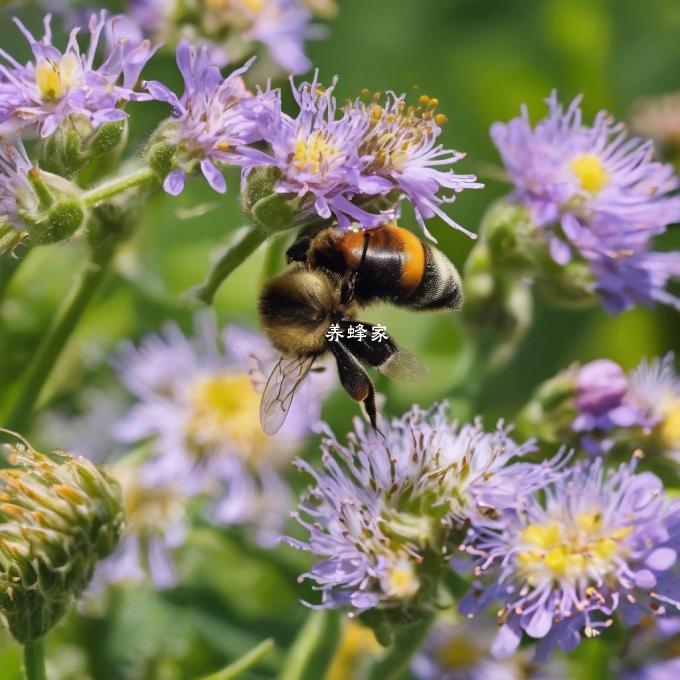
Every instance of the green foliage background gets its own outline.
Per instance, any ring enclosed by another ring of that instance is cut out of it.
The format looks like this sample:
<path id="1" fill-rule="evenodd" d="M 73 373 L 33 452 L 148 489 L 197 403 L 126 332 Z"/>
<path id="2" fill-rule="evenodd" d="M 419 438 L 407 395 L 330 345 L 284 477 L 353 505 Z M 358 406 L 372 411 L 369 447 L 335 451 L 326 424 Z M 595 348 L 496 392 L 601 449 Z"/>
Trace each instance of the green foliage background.
<path id="1" fill-rule="evenodd" d="M 491 178 L 499 161 L 487 133 L 491 122 L 516 116 L 521 103 L 527 103 L 534 118 L 544 115 L 543 99 L 556 87 L 563 101 L 583 92 L 588 115 L 604 107 L 625 121 L 636 98 L 680 88 L 680 5 L 674 0 L 388 0 L 345 0 L 326 40 L 309 44 L 309 52 L 324 81 L 339 74 L 338 98 L 355 97 L 363 87 L 436 96 L 448 118 L 443 142 L 469 154 L 459 165 L 460 172 L 475 172 L 487 182 L 486 190 L 465 192 L 450 209 L 456 220 L 475 231 L 486 206 L 508 188 Z M 297 601 L 304 592 L 294 581 L 306 560 L 284 546 L 269 554 L 254 548 L 237 533 L 197 529 L 180 556 L 182 587 L 161 595 L 145 588 L 114 594 L 105 611 L 74 615 L 49 638 L 48 653 L 53 678 L 190 678 L 216 669 L 271 634 L 278 647 L 251 677 L 275 677 L 277 664 L 307 612 Z M 43 406 L 78 406 L 77 395 L 84 385 L 106 385 L 112 378 L 104 360 L 123 338 L 138 338 L 172 318 L 189 330 L 192 312 L 183 302 L 183 293 L 203 279 L 213 250 L 245 222 L 238 210 L 238 175 L 232 174 L 227 199 L 214 195 L 203 182 L 192 182 L 179 199 L 155 196 L 137 233 L 118 258 L 117 267 L 68 346 L 46 390 Z M 608 356 L 630 369 L 643 357 L 679 348 L 680 320 L 670 309 L 635 310 L 614 318 L 601 311 L 564 311 L 538 301 L 534 323 L 514 360 L 485 386 L 479 407 L 488 424 L 501 415 L 511 419 L 537 384 L 573 361 Z M 33 253 L 12 284 L 11 295 L 0 315 L 0 408 L 11 400 L 17 379 L 65 293 L 83 256 L 81 244 L 49 246 Z M 385 410 L 399 414 L 415 401 L 425 405 L 443 397 L 456 397 L 457 368 L 462 340 L 454 319 L 376 308 L 368 317 L 381 323 L 430 367 L 430 376 L 417 386 L 378 383 L 388 397 Z M 242 266 L 221 289 L 215 304 L 220 321 L 256 325 L 256 292 L 262 279 L 263 249 Z M 130 150 L 138 149 L 166 108 L 156 104 L 130 106 L 132 125 Z M 430 228 L 449 257 L 461 268 L 472 243 L 436 219 Z M 328 401 L 323 414 L 338 432 L 345 432 L 357 408 L 339 393 Z M 603 646 L 591 641 L 581 646 L 579 677 L 598 677 L 607 662 Z M 19 649 L 2 637 L 0 641 L 0 680 L 20 678 Z M 8 52 L 28 58 L 26 47 L 6 14 L 0 15 L 0 43 Z M 145 76 L 178 85 L 179 79 L 171 54 L 155 58 Z M 40 30 L 36 4 L 17 10 L 33 30 Z M 679 235 L 670 235 L 663 247 L 679 247 Z M 48 447 L 58 447 L 60 442 L 36 442 Z M 403 222 L 414 226 L 411 214 Z M 207 208 L 197 216 L 196 206 Z"/>

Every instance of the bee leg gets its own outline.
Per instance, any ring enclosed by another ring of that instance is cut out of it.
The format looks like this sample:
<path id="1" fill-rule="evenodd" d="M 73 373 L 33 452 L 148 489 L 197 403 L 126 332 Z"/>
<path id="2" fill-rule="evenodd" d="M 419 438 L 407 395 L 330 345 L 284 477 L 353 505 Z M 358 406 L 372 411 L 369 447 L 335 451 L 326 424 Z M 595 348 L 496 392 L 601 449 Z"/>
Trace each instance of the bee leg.
<path id="1" fill-rule="evenodd" d="M 358 275 L 356 271 L 351 271 L 351 270 L 344 273 L 341 285 L 341 293 L 340 298 L 341 304 L 345 305 L 350 303 L 354 297 L 356 282 Z"/>
<path id="2" fill-rule="evenodd" d="M 332 341 L 327 343 L 336 360 L 340 380 L 343 387 L 350 397 L 356 401 L 361 402 L 373 428 L 377 431 L 377 412 L 375 402 L 375 390 L 372 381 L 358 360 L 341 342 Z"/>

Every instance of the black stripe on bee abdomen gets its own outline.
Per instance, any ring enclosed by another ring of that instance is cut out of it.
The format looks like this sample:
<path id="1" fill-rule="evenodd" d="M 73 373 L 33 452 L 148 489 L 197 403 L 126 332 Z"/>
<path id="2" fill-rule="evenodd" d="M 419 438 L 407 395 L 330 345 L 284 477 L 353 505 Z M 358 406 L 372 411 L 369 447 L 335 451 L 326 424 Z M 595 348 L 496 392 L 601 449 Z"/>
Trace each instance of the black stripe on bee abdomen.
<path id="1" fill-rule="evenodd" d="M 463 293 L 460 277 L 455 267 L 443 253 L 429 244 L 424 244 L 425 256 L 425 264 L 423 278 L 419 286 L 403 304 L 415 309 L 426 310 L 449 309 L 454 310 L 462 307 Z"/>

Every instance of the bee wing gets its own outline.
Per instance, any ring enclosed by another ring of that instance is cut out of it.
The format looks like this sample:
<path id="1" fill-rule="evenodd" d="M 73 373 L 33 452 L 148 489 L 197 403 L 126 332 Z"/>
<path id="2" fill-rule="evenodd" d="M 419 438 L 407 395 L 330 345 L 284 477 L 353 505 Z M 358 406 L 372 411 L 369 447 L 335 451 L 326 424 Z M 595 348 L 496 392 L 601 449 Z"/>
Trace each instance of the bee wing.
<path id="1" fill-rule="evenodd" d="M 260 421 L 263 431 L 270 436 L 276 434 L 283 424 L 288 414 L 294 396 L 297 389 L 309 372 L 316 357 L 312 356 L 282 355 L 272 371 L 265 386 L 260 405 Z"/>
<path id="2" fill-rule="evenodd" d="M 382 374 L 391 379 L 410 381 L 416 381 L 422 379 L 427 375 L 428 371 L 426 367 L 416 355 L 409 351 L 400 347 L 396 347 L 396 351 L 390 354 L 384 362 L 375 367 Z"/>

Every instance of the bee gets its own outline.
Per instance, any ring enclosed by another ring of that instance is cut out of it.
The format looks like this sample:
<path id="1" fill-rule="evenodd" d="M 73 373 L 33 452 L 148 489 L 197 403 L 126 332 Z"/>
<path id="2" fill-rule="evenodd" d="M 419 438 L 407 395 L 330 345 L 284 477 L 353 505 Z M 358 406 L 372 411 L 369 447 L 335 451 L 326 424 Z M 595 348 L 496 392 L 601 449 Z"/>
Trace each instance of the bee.
<path id="1" fill-rule="evenodd" d="M 331 227 L 302 232 L 286 253 L 287 269 L 264 284 L 259 301 L 259 312 L 262 325 L 273 346 L 283 354 L 267 380 L 261 400 L 260 417 L 263 430 L 270 435 L 277 433 L 285 420 L 296 390 L 312 368 L 316 359 L 329 352 L 334 356 L 342 386 L 351 398 L 362 404 L 373 427 L 377 429 L 374 385 L 362 364 L 368 364 L 391 379 L 418 380 L 428 371 L 416 356 L 397 345 L 389 336 L 373 342 L 375 327 L 371 323 L 360 322 L 367 332 L 364 338 L 349 333 L 360 309 L 378 301 L 416 310 L 455 310 L 461 306 L 463 298 L 461 282 L 456 268 L 442 252 L 405 229 L 392 224 L 371 230 L 342 231 Z M 329 340 L 328 333 L 332 325 L 340 330 L 340 336 Z"/>

